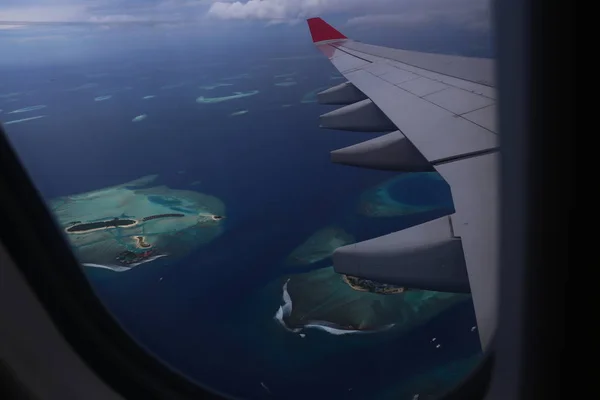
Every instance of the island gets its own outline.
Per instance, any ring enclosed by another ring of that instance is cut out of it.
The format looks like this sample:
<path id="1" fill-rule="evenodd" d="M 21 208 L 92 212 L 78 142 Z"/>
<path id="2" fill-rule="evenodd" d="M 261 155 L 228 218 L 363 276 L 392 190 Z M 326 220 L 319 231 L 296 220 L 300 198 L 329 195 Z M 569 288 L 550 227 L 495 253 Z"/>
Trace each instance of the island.
<path id="1" fill-rule="evenodd" d="M 48 107 L 45 105 L 34 105 L 36 106 L 31 106 L 22 108 L 8 112 L 7 114 L 21 113 L 33 111 L 45 108 Z"/>
<path id="2" fill-rule="evenodd" d="M 308 238 L 294 250 L 286 259 L 286 264 L 290 266 L 299 266 L 312 264 L 322 260 L 331 256 L 336 248 L 349 244 L 354 242 L 354 237 L 339 227 L 331 226 L 319 230 Z"/>
<path id="3" fill-rule="evenodd" d="M 404 287 L 388 284 L 378 282 L 364 278 L 357 277 L 346 275 L 342 275 L 343 281 L 347 284 L 353 289 L 359 291 L 365 292 L 369 292 L 381 294 L 395 294 L 402 293 L 407 289 Z"/>
<path id="4" fill-rule="evenodd" d="M 135 236 L 134 238 L 136 241 L 136 246 L 139 248 L 148 248 L 152 247 L 152 245 L 146 242 L 144 236 Z"/>
<path id="5" fill-rule="evenodd" d="M 218 82 L 220 83 L 217 83 L 206 85 L 199 86 L 199 88 L 206 90 L 213 90 L 220 87 L 233 86 L 233 84 L 231 83 L 224 83 Z"/>
<path id="6" fill-rule="evenodd" d="M 115 186 L 93 191 L 56 198 L 49 201 L 50 209 L 55 216 L 79 261 L 84 265 L 121 271 L 164 257 L 177 258 L 183 256 L 199 246 L 208 244 L 222 233 L 225 216 L 225 206 L 217 197 L 190 190 L 172 189 L 166 186 L 152 185 L 158 176 L 152 175 Z"/>
<path id="7" fill-rule="evenodd" d="M 112 95 L 106 95 L 102 96 L 98 96 L 94 98 L 94 101 L 98 102 L 100 101 L 104 101 L 109 99 L 112 98 Z"/>
<path id="8" fill-rule="evenodd" d="M 440 209 L 446 209 L 449 213 L 453 212 L 453 202 L 449 186 L 437 172 L 424 172 L 420 173 L 405 173 L 384 182 L 368 190 L 361 195 L 358 206 L 358 213 L 370 217 L 395 217 Z"/>
<path id="9" fill-rule="evenodd" d="M 38 119 L 47 117 L 45 116 L 47 115 L 41 115 L 37 116 L 25 118 L 15 120 L 7 121 L 2 124 L 7 125 L 8 125 L 20 123 Z"/>
<path id="10" fill-rule="evenodd" d="M 247 97 L 255 95 L 259 93 L 259 90 L 253 90 L 245 92 L 234 92 L 234 94 L 228 96 L 216 97 L 207 97 L 201 96 L 196 99 L 196 103 L 202 103 L 206 104 L 217 103 L 231 100 L 239 98 Z"/>
<path id="11" fill-rule="evenodd" d="M 301 333 L 308 329 L 315 329 L 338 335 L 373 333 L 391 329 L 408 329 L 416 325 L 421 324 L 458 302 L 469 299 L 471 295 L 447 293 L 412 289 L 383 283 L 367 279 L 336 273 L 330 262 L 324 267 L 319 267 L 317 263 L 330 257 L 337 248 L 354 242 L 354 236 L 337 226 L 329 226 L 315 232 L 291 252 L 284 262 L 286 274 L 278 281 L 282 295 L 281 305 L 273 317 L 285 330 L 295 333 Z M 318 269 L 299 271 L 292 267 L 316 265 Z"/>
<path id="12" fill-rule="evenodd" d="M 394 291 L 384 285 L 353 280 L 336 273 L 331 266 L 282 278 L 281 286 L 282 296 L 282 304 L 272 318 L 287 331 L 298 334 L 310 329 L 323 331 L 335 335 L 363 334 L 380 332 L 392 329 L 409 330 L 428 321 L 453 305 L 469 299 L 470 295 L 417 290 L 404 290 L 398 287 Z M 357 291 L 356 283 L 362 285 Z"/>
<path id="13" fill-rule="evenodd" d="M 9 93 L 1 93 L 0 95 L 0 99 L 14 99 L 22 94 L 22 92 L 11 92 Z"/>
<path id="14" fill-rule="evenodd" d="M 138 122 L 142 121 L 147 118 L 147 116 L 146 114 L 142 114 L 137 116 L 132 119 L 132 122 Z"/>

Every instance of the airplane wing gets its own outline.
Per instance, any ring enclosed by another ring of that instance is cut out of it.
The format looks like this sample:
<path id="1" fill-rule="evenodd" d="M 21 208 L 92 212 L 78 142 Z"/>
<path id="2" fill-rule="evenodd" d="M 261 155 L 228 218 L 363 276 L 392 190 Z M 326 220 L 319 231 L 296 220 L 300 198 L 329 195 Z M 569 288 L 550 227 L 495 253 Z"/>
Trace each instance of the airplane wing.
<path id="1" fill-rule="evenodd" d="M 339 273 L 420 289 L 472 293 L 481 344 L 485 350 L 495 327 L 496 310 L 497 236 L 497 169 L 499 150 L 496 121 L 496 97 L 493 60 L 424 53 L 375 46 L 351 40 L 320 18 L 309 18 L 307 22 L 315 45 L 348 81 L 317 94 L 320 104 L 333 104 L 343 106 L 320 117 L 320 127 L 328 129 L 358 131 L 387 134 L 332 152 L 331 159 L 336 163 L 366 168 L 404 172 L 436 170 L 450 185 L 455 212 L 448 216 L 377 238 L 338 248 L 333 255 L 334 269 Z"/>

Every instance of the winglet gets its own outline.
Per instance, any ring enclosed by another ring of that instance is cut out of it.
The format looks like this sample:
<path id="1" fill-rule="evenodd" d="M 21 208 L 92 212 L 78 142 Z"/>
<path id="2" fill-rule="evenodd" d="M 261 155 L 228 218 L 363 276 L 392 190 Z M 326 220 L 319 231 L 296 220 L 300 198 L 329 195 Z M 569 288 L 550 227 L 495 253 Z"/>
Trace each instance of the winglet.
<path id="1" fill-rule="evenodd" d="M 347 39 L 347 37 L 334 28 L 322 19 L 318 17 L 307 19 L 308 26 L 312 37 L 313 43 L 316 43 L 326 41 Z"/>

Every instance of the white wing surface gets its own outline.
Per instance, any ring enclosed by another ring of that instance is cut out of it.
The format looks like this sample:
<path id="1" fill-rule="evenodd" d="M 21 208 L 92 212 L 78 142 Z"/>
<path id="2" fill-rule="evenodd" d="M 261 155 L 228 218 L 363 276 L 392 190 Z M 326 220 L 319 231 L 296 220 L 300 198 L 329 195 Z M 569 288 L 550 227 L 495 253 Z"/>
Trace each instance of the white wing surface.
<path id="1" fill-rule="evenodd" d="M 496 121 L 496 97 L 493 60 L 414 52 L 370 45 L 351 40 L 319 18 L 310 18 L 308 22 L 313 42 L 348 81 L 319 93 L 317 97 L 320 103 L 341 105 L 342 107 L 319 117 L 322 128 L 381 133 L 386 134 L 330 153 L 333 162 L 360 167 L 404 172 L 436 170 L 450 185 L 456 212 L 448 216 L 377 238 L 338 248 L 333 255 L 334 269 L 340 273 L 421 289 L 472 293 L 482 347 L 486 348 L 495 327 L 498 247 L 497 234 L 497 185 L 498 141 Z"/>

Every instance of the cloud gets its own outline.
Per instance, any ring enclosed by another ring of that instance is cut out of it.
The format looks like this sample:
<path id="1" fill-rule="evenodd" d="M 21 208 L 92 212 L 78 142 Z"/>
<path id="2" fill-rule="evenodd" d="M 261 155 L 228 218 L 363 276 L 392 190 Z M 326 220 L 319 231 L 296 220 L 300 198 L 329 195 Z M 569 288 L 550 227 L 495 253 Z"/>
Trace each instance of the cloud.
<path id="1" fill-rule="evenodd" d="M 215 1 L 208 10 L 208 15 L 224 19 L 243 19 L 276 20 L 295 19 L 306 18 L 327 11 L 340 10 L 348 7 L 340 0 L 249 0 L 245 2 L 236 1 L 232 2 Z M 349 4 L 357 1 L 355 0 L 348 0 Z"/>
<path id="2" fill-rule="evenodd" d="M 347 16 L 349 25 L 354 26 L 417 26 L 440 22 L 459 25 L 475 29 L 486 29 L 489 25 L 489 0 L 373 0 L 369 1 L 359 0 L 249 0 L 245 2 L 237 1 L 233 2 L 217 1 L 212 4 L 207 12 L 209 16 L 222 19 L 246 20 L 250 19 L 271 21 L 286 20 L 295 20 L 322 15 L 335 14 L 343 14 Z"/>
<path id="3" fill-rule="evenodd" d="M 321 15 L 347 21 L 347 26 L 357 29 L 369 29 L 375 27 L 428 27 L 443 24 L 474 30 L 489 30 L 489 0 L 85 0 L 0 0 L 0 27 L 4 32 L 38 24 L 84 24 L 110 27 L 148 24 L 152 26 L 171 27 L 191 25 L 197 28 L 200 24 L 209 25 L 219 20 L 234 20 L 263 21 L 270 25 L 292 25 L 304 22 L 306 18 Z"/>

